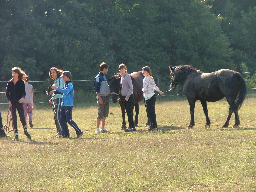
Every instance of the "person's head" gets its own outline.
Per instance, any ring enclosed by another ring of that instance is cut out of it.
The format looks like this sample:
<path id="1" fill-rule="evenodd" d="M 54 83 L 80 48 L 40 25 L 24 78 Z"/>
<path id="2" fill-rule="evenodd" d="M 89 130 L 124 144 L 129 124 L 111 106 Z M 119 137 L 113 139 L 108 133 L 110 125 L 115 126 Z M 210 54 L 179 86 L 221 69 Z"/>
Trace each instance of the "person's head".
<path id="1" fill-rule="evenodd" d="M 100 65 L 100 70 L 103 74 L 107 74 L 109 66 L 104 62 L 103 61 Z"/>
<path id="2" fill-rule="evenodd" d="M 64 71 L 55 67 L 52 67 L 49 71 L 49 77 L 54 80 L 55 80 L 60 77 L 63 72 Z"/>
<path id="3" fill-rule="evenodd" d="M 142 72 L 144 76 L 148 76 L 148 75 L 152 76 L 150 67 L 148 66 L 146 66 L 142 68 Z"/>
<path id="4" fill-rule="evenodd" d="M 126 65 L 122 63 L 122 64 L 119 65 L 119 69 L 118 67 L 120 73 L 122 74 L 127 73 L 127 69 Z"/>
<path id="5" fill-rule="evenodd" d="M 12 67 L 12 75 L 13 79 L 16 79 L 25 80 L 26 76 L 27 76 L 25 72 L 18 67 L 14 67 L 13 69 Z"/>
<path id="6" fill-rule="evenodd" d="M 70 71 L 63 71 L 62 75 L 60 77 L 66 82 L 67 81 L 71 81 L 71 76 L 72 76 Z"/>
<path id="7" fill-rule="evenodd" d="M 27 84 L 30 80 L 29 76 L 26 76 L 25 81 Z"/>

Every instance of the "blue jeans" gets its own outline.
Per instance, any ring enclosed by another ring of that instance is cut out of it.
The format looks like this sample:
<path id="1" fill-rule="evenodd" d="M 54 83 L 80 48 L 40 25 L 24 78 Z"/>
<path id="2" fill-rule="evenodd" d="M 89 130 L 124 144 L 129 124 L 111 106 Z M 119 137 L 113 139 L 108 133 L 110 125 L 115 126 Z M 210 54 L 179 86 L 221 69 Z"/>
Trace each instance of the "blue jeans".
<path id="1" fill-rule="evenodd" d="M 62 106 L 61 109 L 60 123 L 62 128 L 62 136 L 64 137 L 68 137 L 70 136 L 68 127 L 67 123 L 75 129 L 77 135 L 81 134 L 82 131 L 81 131 L 77 125 L 72 119 L 72 110 L 73 106 Z"/>

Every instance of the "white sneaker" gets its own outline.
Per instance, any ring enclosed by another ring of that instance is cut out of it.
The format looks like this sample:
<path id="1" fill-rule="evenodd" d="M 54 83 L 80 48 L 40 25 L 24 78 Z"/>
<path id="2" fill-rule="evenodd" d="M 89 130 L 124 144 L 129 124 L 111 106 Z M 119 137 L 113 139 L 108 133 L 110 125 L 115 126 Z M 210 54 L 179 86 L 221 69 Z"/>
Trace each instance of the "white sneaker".
<path id="1" fill-rule="evenodd" d="M 108 133 L 109 132 L 104 126 L 101 130 L 101 133 Z"/>
<path id="2" fill-rule="evenodd" d="M 101 133 L 98 127 L 95 131 L 95 133 L 98 133 L 96 134 Z"/>

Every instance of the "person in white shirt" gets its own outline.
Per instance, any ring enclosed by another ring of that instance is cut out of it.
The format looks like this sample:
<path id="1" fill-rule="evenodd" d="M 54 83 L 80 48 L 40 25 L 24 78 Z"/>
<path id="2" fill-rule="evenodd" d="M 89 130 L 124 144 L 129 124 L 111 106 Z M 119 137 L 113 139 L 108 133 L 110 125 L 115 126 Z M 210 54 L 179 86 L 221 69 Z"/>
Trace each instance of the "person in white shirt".
<path id="1" fill-rule="evenodd" d="M 145 77 L 143 80 L 143 88 L 142 88 L 144 99 L 145 97 L 147 115 L 150 121 L 150 127 L 149 131 L 151 131 L 157 128 L 156 116 L 155 111 L 155 107 L 156 97 L 154 92 L 155 90 L 160 93 L 159 94 L 163 95 L 165 93 L 161 91 L 160 90 L 156 85 L 153 76 L 152 78 L 151 70 L 149 66 L 146 66 L 142 68 L 142 72 Z"/>

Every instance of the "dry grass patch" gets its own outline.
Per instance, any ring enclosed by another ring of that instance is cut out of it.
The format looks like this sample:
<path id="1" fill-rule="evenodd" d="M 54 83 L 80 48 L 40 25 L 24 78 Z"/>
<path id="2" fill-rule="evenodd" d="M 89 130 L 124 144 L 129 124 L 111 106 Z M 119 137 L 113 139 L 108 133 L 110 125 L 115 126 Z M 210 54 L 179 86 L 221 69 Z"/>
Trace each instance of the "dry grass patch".
<path id="1" fill-rule="evenodd" d="M 190 119 L 188 101 L 170 102 L 157 102 L 156 109 L 158 124 L 160 131 L 149 133 L 145 127 L 146 117 L 145 109 L 142 103 L 140 107 L 139 125 L 136 133 L 125 133 L 120 130 L 121 122 L 120 110 L 118 106 L 111 106 L 109 118 L 107 120 L 107 127 L 112 133 L 94 135 L 97 107 L 73 108 L 73 118 L 85 133 L 82 138 L 77 139 L 74 130 L 70 127 L 71 139 L 65 139 L 54 138 L 56 130 L 54 126 L 53 115 L 51 109 L 34 109 L 34 128 L 29 130 L 33 140 L 28 142 L 19 125 L 21 142 L 14 142 L 9 138 L 0 140 L 0 191 L 158 191 L 256 191 L 256 173 L 255 108 L 256 99 L 246 99 L 244 105 L 240 111 L 241 127 L 236 129 L 231 128 L 234 122 L 234 116 L 231 120 L 230 128 L 225 129 L 221 128 L 227 118 L 228 106 L 225 100 L 208 104 L 210 120 L 212 124 L 210 129 L 204 129 L 205 117 L 200 102 L 196 102 L 195 117 L 196 126 L 190 130 L 186 129 Z M 2 110 L 2 116 L 6 117 L 6 112 Z"/>

